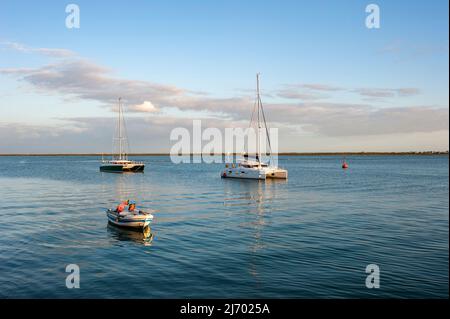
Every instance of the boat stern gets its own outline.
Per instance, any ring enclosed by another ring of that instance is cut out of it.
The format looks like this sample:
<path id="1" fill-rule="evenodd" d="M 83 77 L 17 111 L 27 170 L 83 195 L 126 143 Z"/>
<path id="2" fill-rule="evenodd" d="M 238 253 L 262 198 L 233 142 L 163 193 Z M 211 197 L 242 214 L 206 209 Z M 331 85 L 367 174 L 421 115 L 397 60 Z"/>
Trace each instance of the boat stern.
<path id="1" fill-rule="evenodd" d="M 266 178 L 277 179 L 287 179 L 288 177 L 288 171 L 284 169 L 278 168 L 274 168 L 276 169 L 271 169 L 266 172 Z"/>

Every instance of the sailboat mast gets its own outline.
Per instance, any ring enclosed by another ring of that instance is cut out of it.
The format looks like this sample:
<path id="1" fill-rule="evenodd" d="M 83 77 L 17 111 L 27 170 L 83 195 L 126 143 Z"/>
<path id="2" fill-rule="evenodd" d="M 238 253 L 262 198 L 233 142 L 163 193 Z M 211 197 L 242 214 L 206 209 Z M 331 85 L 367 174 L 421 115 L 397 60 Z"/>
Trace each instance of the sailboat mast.
<path id="1" fill-rule="evenodd" d="M 119 124 L 118 122 L 119 128 L 118 127 L 119 133 L 119 160 L 122 160 L 122 122 L 121 124 L 122 116 L 121 99 L 119 96 Z"/>
<path id="2" fill-rule="evenodd" d="M 259 73 L 256 74 L 257 82 L 257 154 L 258 166 L 261 167 L 261 154 L 260 135 L 260 126 L 261 128 L 260 121 L 260 98 L 259 79 Z"/>

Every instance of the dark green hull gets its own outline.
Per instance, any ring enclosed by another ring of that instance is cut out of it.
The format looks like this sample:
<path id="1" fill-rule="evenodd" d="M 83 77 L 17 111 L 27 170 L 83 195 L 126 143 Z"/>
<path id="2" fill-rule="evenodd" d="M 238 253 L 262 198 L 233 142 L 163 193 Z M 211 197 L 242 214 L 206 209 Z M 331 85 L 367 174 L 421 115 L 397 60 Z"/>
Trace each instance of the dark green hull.
<path id="1" fill-rule="evenodd" d="M 112 172 L 116 173 L 127 172 L 143 172 L 145 167 L 143 164 L 134 165 L 134 166 L 130 168 L 127 168 L 121 165 L 104 165 L 100 166 L 100 171 L 105 172 Z"/>

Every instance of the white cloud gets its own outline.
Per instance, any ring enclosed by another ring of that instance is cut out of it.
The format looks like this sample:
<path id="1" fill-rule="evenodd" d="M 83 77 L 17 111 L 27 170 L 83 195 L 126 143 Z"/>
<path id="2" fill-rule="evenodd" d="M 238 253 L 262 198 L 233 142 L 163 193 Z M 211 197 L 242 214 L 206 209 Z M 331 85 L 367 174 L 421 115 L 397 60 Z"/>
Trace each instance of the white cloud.
<path id="1" fill-rule="evenodd" d="M 325 84 L 312 83 L 310 84 L 303 84 L 302 87 L 307 88 L 312 90 L 325 91 L 339 91 L 343 90 L 343 88 L 335 86 L 333 86 Z"/>
<path id="2" fill-rule="evenodd" d="M 152 102 L 148 101 L 144 101 L 142 104 L 134 105 L 129 107 L 129 111 L 130 110 L 137 112 L 151 113 L 158 112 L 159 110 L 158 108 L 154 106 Z"/>
<path id="3" fill-rule="evenodd" d="M 81 59 L 75 59 L 62 63 L 49 64 L 40 68 L 0 69 L 0 73 L 14 76 L 38 89 L 83 99 L 97 101 L 114 110 L 119 96 L 123 97 L 125 104 L 131 106 L 128 111 L 153 113 L 176 107 L 182 112 L 197 111 L 205 111 L 214 114 L 223 114 L 222 118 L 234 120 L 249 119 L 254 100 L 251 96 L 245 97 L 218 98 L 202 95 L 196 95 L 188 90 L 173 86 L 138 80 L 132 80 L 114 77 L 109 69 Z M 448 129 L 448 108 L 434 108 L 423 106 L 407 106 L 400 108 L 385 108 L 381 109 L 369 104 L 347 103 L 331 103 L 313 101 L 306 103 L 265 103 L 268 120 L 289 124 L 302 124 L 319 134 L 332 136 L 380 134 L 400 132 L 429 132 L 435 130 Z M 416 94 L 417 90 L 410 88 L 401 89 L 358 89 L 357 93 L 372 96 L 383 96 Z"/>
<path id="4" fill-rule="evenodd" d="M 415 95 L 420 94 L 420 90 L 417 88 L 364 88 L 360 88 L 358 89 L 354 89 L 353 92 L 357 93 L 363 96 L 374 97 L 378 98 L 395 97 L 395 96 L 402 97 L 406 97 Z"/>
<path id="5" fill-rule="evenodd" d="M 10 42 L 0 42 L 0 46 L 4 48 L 24 53 L 35 53 L 44 55 L 56 58 L 65 58 L 75 56 L 74 52 L 70 50 L 57 48 L 34 48 L 15 42 Z"/>

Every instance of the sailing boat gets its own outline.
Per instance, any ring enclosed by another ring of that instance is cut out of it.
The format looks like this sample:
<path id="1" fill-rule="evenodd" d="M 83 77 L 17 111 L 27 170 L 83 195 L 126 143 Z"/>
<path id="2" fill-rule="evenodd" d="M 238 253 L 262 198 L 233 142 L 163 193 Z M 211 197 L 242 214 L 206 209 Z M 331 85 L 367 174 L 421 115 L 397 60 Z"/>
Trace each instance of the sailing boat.
<path id="1" fill-rule="evenodd" d="M 256 76 L 257 86 L 257 91 L 255 107 L 257 108 L 256 119 L 257 125 L 256 140 L 257 148 L 255 158 L 250 159 L 246 152 L 243 159 L 239 160 L 237 164 L 233 163 L 227 163 L 224 170 L 220 173 L 222 178 L 240 178 L 247 179 L 266 180 L 267 178 L 282 179 L 287 179 L 288 175 L 287 170 L 278 167 L 269 163 L 263 163 L 261 159 L 261 139 L 260 135 L 262 127 L 261 119 L 263 121 L 265 130 L 267 134 L 268 144 L 270 151 L 270 138 L 268 132 L 265 116 L 260 96 L 259 79 L 259 72 Z M 250 127 L 253 122 L 253 117 L 255 112 L 254 108 L 250 123 Z M 270 152 L 271 161 L 272 163 L 272 155 Z"/>
<path id="2" fill-rule="evenodd" d="M 143 172 L 145 165 L 143 162 L 140 162 L 129 160 L 125 150 L 126 150 L 128 144 L 122 107 L 121 98 L 119 98 L 118 112 L 117 135 L 113 140 L 113 152 L 112 159 L 108 161 L 102 159 L 102 163 L 99 170 L 106 172 Z M 118 153 L 114 155 L 114 148 L 118 146 Z"/>

